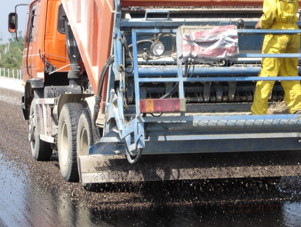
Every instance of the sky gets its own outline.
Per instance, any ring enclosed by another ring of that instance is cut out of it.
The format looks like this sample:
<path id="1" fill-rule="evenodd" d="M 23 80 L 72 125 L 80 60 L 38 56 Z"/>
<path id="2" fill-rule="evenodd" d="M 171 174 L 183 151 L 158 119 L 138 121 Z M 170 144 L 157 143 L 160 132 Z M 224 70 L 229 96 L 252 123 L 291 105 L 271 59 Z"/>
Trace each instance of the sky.
<path id="1" fill-rule="evenodd" d="M 8 31 L 8 14 L 15 11 L 15 6 L 19 4 L 28 4 L 33 0 L 0 0 L 0 22 L 1 20 L 0 29 L 0 37 L 2 37 L 4 43 L 8 42 L 8 40 L 11 36 L 11 35 Z M 18 30 L 23 32 L 24 35 L 26 24 L 28 10 L 28 6 L 21 6 L 17 8 L 18 18 Z"/>

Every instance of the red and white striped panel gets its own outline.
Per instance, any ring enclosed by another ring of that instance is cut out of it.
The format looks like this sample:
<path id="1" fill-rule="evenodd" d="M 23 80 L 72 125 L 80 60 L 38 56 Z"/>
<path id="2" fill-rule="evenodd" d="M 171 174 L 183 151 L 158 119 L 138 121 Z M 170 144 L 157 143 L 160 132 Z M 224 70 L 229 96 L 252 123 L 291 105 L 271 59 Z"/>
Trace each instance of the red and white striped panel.
<path id="1" fill-rule="evenodd" d="M 183 34 L 183 59 L 192 58 L 196 58 L 204 62 L 209 62 L 220 59 L 225 59 L 234 56 L 238 53 L 238 36 L 236 28 L 234 25 L 230 25 L 226 26 L 222 26 L 216 27 L 212 29 L 199 31 L 192 31 L 188 34 Z"/>

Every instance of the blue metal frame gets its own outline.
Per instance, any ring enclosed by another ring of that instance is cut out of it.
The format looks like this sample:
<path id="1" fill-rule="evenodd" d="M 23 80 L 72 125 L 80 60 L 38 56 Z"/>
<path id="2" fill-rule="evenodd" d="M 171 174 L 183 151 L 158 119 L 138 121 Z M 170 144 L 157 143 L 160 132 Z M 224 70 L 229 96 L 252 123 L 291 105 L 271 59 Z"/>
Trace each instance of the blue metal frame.
<path id="1" fill-rule="evenodd" d="M 147 34 L 168 33 L 172 30 L 164 29 L 148 29 L 136 30 L 136 29 L 132 31 L 133 54 L 134 64 L 135 97 L 136 105 L 136 116 L 140 115 L 139 107 L 137 104 L 140 100 L 140 96 L 139 83 L 142 82 L 146 83 L 161 82 L 179 82 L 179 98 L 184 98 L 184 89 L 183 82 L 220 82 L 243 81 L 301 81 L 301 77 L 254 77 L 250 76 L 232 77 L 183 77 L 182 64 L 178 57 L 177 64 L 177 68 L 144 68 L 138 67 L 138 51 L 136 43 L 137 43 L 137 36 Z M 250 74 L 259 73 L 258 68 L 247 67 L 247 68 L 230 67 L 208 68 L 202 67 L 204 68 L 196 68 L 195 76 L 200 74 L 205 76 L 212 75 L 233 75 Z M 301 54 L 240 54 L 234 58 L 267 58 L 265 57 L 274 58 L 301 58 Z M 295 34 L 301 32 L 301 30 L 264 30 L 253 29 L 249 30 L 238 30 L 238 33 L 245 34 Z M 174 76 L 176 77 L 156 78 L 140 78 L 140 72 L 145 76 Z M 173 29 L 172 32 L 176 33 L 176 29 Z"/>
<path id="2" fill-rule="evenodd" d="M 288 29 L 279 30 L 275 29 L 237 29 L 238 34 L 252 34 L 256 35 L 265 34 L 273 34 L 277 35 L 282 34 L 296 34 L 301 33 L 301 29 L 290 30 Z M 135 30 L 137 34 L 146 34 L 165 33 L 176 33 L 177 29 L 167 29 L 163 28 L 165 29 L 137 29 Z M 163 22 L 166 23 L 166 21 Z"/>
<path id="3" fill-rule="evenodd" d="M 205 75 L 208 77 L 217 76 L 239 76 L 244 77 L 254 75 L 258 75 L 261 69 L 261 67 L 214 67 L 216 68 L 208 67 L 195 67 L 195 69 L 194 70 L 190 69 L 191 70 L 187 73 L 190 75 L 194 72 L 192 76 Z M 178 70 L 181 70 L 181 65 L 178 65 L 178 67 L 168 66 L 161 68 L 139 67 L 137 71 L 138 71 L 139 76 L 143 76 L 142 77 L 146 76 L 151 77 L 160 76 L 164 75 L 165 77 L 168 76 L 177 76 L 178 72 Z M 274 80 L 282 79 L 282 77 L 273 77 L 273 81 Z M 134 72 L 128 75 L 133 77 Z M 301 69 L 299 66 L 299 74 L 301 73 Z M 262 80 L 264 79 L 259 79 Z"/>
<path id="4" fill-rule="evenodd" d="M 184 77 L 180 78 L 141 78 L 140 77 L 139 82 L 149 82 L 147 83 L 154 82 L 222 82 L 241 81 L 301 81 L 301 76 L 296 76 L 298 77 L 201 77 L 197 78 L 193 77 L 188 78 Z"/>
<path id="5" fill-rule="evenodd" d="M 255 81 L 300 81 L 301 77 L 262 77 L 254 76 L 260 72 L 260 67 L 219 67 L 215 68 L 197 67 L 193 70 L 196 76 L 204 75 L 204 77 L 184 77 L 182 68 L 183 64 L 177 56 L 177 66 L 152 68 L 139 66 L 138 57 L 137 37 L 145 35 L 152 35 L 158 33 L 176 33 L 176 29 L 164 29 L 176 23 L 171 21 L 156 21 L 156 26 L 163 29 L 135 29 L 131 31 L 132 37 L 133 63 L 134 71 L 130 76 L 118 71 L 118 66 L 125 63 L 123 48 L 120 40 L 121 34 L 120 27 L 132 27 L 138 24 L 143 25 L 153 23 L 146 20 L 138 22 L 125 22 L 120 18 L 119 0 L 116 0 L 116 6 L 114 30 L 112 45 L 112 52 L 115 56 L 115 61 L 110 74 L 106 113 L 106 125 L 104 135 L 101 140 L 90 148 L 89 155 L 100 155 L 125 154 L 126 150 L 134 152 L 139 148 L 144 148 L 143 154 L 167 154 L 213 152 L 278 150 L 280 149 L 295 150 L 299 149 L 299 139 L 301 135 L 301 117 L 297 115 L 259 115 L 255 116 L 249 115 L 211 116 L 185 116 L 184 112 L 176 116 L 142 117 L 139 109 L 140 93 L 140 83 L 167 82 L 178 82 L 179 90 L 179 98 L 184 98 L 184 83 L 188 82 Z M 124 96 L 125 76 L 134 77 L 135 103 L 135 113 L 129 121 L 125 120 L 123 96 Z M 238 29 L 238 34 L 253 34 L 257 35 L 268 34 L 292 34 L 301 33 L 301 30 L 272 30 Z M 301 54 L 240 54 L 235 58 L 260 58 L 264 57 L 277 58 L 301 58 Z M 119 81 L 119 91 L 114 91 L 114 81 Z M 110 123 L 111 118 L 115 120 L 116 126 Z M 289 141 L 284 148 L 283 141 Z M 147 137 L 144 136 L 147 131 Z"/>
<path id="6" fill-rule="evenodd" d="M 134 70 L 134 76 L 135 94 L 136 112 L 136 117 L 140 115 L 139 105 L 136 105 L 139 103 L 140 99 L 139 78 L 139 74 L 138 70 Z M 134 30 L 133 32 L 132 30 L 132 34 L 133 52 L 133 65 L 134 69 L 138 69 L 138 63 L 137 58 L 138 60 L 137 54 L 138 56 L 138 51 L 136 43 L 137 43 L 137 39 L 136 30 Z"/>
<path id="7" fill-rule="evenodd" d="M 281 30 L 271 29 L 238 29 L 238 34 L 272 34 L 276 35 L 283 34 L 296 34 L 301 33 L 301 29 L 296 29 L 292 30 L 286 29 Z"/>
<path id="8" fill-rule="evenodd" d="M 145 20 L 144 18 L 138 19 L 134 18 L 132 19 L 122 19 L 120 22 L 120 26 L 124 28 L 129 28 L 131 29 L 135 27 L 136 28 L 152 28 L 156 27 L 163 28 L 176 28 L 183 25 L 183 24 L 188 25 L 201 25 L 208 26 L 206 25 L 215 26 L 230 25 L 232 24 L 237 25 L 237 23 L 238 19 L 226 18 L 221 19 L 213 18 L 198 18 L 188 19 L 186 18 L 182 20 L 178 19 L 160 20 L 161 21 L 156 20 L 150 21 L 152 20 Z M 259 19 L 256 21 L 252 21 L 248 22 L 248 26 L 250 26 L 254 27 L 255 25 L 259 20 Z M 301 22 L 299 20 L 296 25 L 301 26 Z M 243 30 L 245 29 L 240 29 Z"/>

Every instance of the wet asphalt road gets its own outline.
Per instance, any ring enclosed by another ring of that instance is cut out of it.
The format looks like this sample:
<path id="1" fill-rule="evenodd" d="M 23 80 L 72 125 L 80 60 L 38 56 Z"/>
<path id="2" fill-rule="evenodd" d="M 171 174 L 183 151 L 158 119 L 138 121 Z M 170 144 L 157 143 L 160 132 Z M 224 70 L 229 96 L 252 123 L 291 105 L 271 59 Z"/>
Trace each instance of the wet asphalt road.
<path id="1" fill-rule="evenodd" d="M 0 89 L 0 222 L 0 226 L 300 226 L 301 220 L 301 202 L 301 177 L 292 177 L 256 179 L 209 180 L 177 182 L 164 182 L 109 185 L 96 186 L 91 193 L 85 190 L 79 183 L 65 183 L 60 175 L 56 152 L 50 162 L 37 162 L 32 159 L 27 138 L 27 123 L 21 118 L 20 101 L 21 93 L 8 90 Z"/>

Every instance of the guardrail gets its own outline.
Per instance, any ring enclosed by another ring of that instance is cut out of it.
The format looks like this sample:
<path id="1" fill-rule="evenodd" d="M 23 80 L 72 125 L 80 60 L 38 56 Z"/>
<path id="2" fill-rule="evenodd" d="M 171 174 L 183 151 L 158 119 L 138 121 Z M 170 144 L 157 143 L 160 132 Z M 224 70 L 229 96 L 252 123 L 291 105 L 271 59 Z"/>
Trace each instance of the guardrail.
<path id="1" fill-rule="evenodd" d="M 4 68 L 0 68 L 0 76 L 6 77 L 8 78 L 12 78 L 21 80 L 23 79 L 22 70 L 20 69 L 14 69 Z"/>

